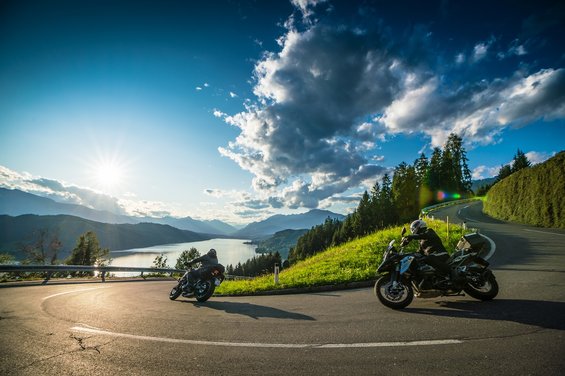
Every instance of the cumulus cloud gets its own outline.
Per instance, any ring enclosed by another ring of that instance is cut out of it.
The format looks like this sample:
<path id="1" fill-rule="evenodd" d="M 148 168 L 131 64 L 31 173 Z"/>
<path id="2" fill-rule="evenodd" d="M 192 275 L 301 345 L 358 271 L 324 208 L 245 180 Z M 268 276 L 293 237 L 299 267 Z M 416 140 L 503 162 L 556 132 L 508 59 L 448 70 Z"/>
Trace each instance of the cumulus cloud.
<path id="1" fill-rule="evenodd" d="M 281 53 L 268 54 L 255 67 L 256 84 L 254 90 L 258 103 L 247 106 L 247 111 L 223 118 L 226 122 L 241 129 L 240 135 L 226 147 L 220 147 L 219 152 L 254 174 L 253 185 L 257 191 L 272 192 L 277 189 L 289 207 L 316 207 L 320 200 L 359 184 L 366 179 L 375 179 L 383 169 L 371 163 L 365 154 L 375 138 L 384 132 L 380 124 L 365 124 L 360 120 L 369 115 L 375 114 L 393 99 L 395 93 L 406 79 L 400 63 L 381 46 L 378 35 L 364 34 L 351 30 L 330 28 L 318 25 L 302 33 L 291 29 L 285 36 Z"/>
<path id="2" fill-rule="evenodd" d="M 526 76 L 516 75 L 507 79 L 496 79 L 491 82 L 482 81 L 478 83 L 452 88 L 441 86 L 439 79 L 435 76 L 417 87 L 408 89 L 385 110 L 384 115 L 380 120 L 386 127 L 395 132 L 421 132 L 431 137 L 432 146 L 442 146 L 449 132 L 455 132 L 463 136 L 467 141 L 486 144 L 494 142 L 494 136 L 508 125 L 519 126 L 538 119 L 550 120 L 565 117 L 565 69 L 546 69 Z"/>
<path id="3" fill-rule="evenodd" d="M 383 29 L 323 23 L 305 23 L 306 27 L 299 31 L 292 20 L 286 23 L 287 31 L 279 40 L 280 52 L 265 52 L 255 66 L 253 92 L 256 100 L 245 102 L 245 111 L 230 115 L 216 109 L 213 114 L 240 130 L 239 135 L 225 146 L 218 148 L 219 152 L 253 174 L 253 187 L 259 195 L 260 205 L 314 208 L 327 203 L 330 198 L 339 197 L 349 190 L 370 185 L 385 172 L 375 151 L 388 135 L 418 133 L 430 138 L 429 147 L 442 146 L 450 132 L 458 133 L 469 143 L 490 144 L 508 126 L 520 126 L 539 119 L 551 120 L 565 116 L 565 71 L 561 69 L 543 69 L 536 72 L 516 71 L 509 76 L 489 79 L 453 81 L 445 78 L 450 69 L 457 69 L 465 61 L 477 62 L 486 58 L 495 42 L 494 38 L 476 43 L 472 51 L 458 54 L 450 67 L 433 57 L 433 51 L 426 47 L 431 35 L 427 32 L 424 39 L 414 36 L 402 41 L 394 41 Z M 296 0 L 295 5 L 306 16 L 318 2 Z M 527 53 L 524 46 L 515 41 L 510 49 L 516 55 Z"/>

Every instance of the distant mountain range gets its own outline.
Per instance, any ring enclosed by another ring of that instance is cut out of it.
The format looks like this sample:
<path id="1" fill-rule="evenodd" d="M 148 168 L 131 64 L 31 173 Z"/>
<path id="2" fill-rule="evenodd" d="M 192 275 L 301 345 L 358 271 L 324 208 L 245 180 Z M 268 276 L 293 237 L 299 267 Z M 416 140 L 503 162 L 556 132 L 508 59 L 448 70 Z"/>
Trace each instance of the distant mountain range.
<path id="1" fill-rule="evenodd" d="M 265 220 L 257 222 L 253 222 L 244 228 L 231 235 L 236 238 L 251 239 L 256 240 L 266 238 L 280 231 L 290 229 L 294 230 L 303 229 L 310 229 L 314 226 L 323 223 L 328 217 L 343 220 L 346 216 L 325 210 L 314 209 L 306 213 L 301 214 L 283 215 L 275 215 Z"/>
<path id="2" fill-rule="evenodd" d="M 35 233 L 40 230 L 48 230 L 51 237 L 56 233 L 64 248 L 61 254 L 68 254 L 75 244 L 79 236 L 88 231 L 92 231 L 96 233 L 102 247 L 116 250 L 147 247 L 155 245 L 205 240 L 217 237 L 226 237 L 257 240 L 264 240 L 276 233 L 286 230 L 305 230 L 322 223 L 329 217 L 342 220 L 345 216 L 325 210 L 312 210 L 306 213 L 289 215 L 275 215 L 262 221 L 254 222 L 239 230 L 219 220 L 203 221 L 196 220 L 189 217 L 181 218 L 166 217 L 162 218 L 143 218 L 121 215 L 107 211 L 95 210 L 84 206 L 57 202 L 51 199 L 20 191 L 0 188 L 0 252 L 13 252 L 32 241 Z M 274 241 L 280 243 L 280 238 Z"/>
<path id="3" fill-rule="evenodd" d="M 81 235 L 89 231 L 95 232 L 102 248 L 108 248 L 112 251 L 148 247 L 156 245 L 199 241 L 211 239 L 213 236 L 200 234 L 185 230 L 181 230 L 168 225 L 149 223 L 127 224 L 112 224 L 97 222 L 69 215 L 53 215 L 41 216 L 28 214 L 15 217 L 6 215 L 0 215 L 0 253 L 11 253 L 18 261 L 27 257 L 22 250 L 24 246 L 38 241 L 38 231 L 47 231 L 46 247 L 55 237 L 61 242 L 62 246 L 58 256 L 61 260 L 67 257 L 75 246 L 77 241 Z"/>
<path id="4" fill-rule="evenodd" d="M 481 187 L 485 186 L 490 185 L 496 182 L 497 178 L 495 177 L 491 177 L 493 178 L 487 178 L 473 181 L 472 184 L 471 189 L 476 193 Z"/>
<path id="5" fill-rule="evenodd" d="M 228 235 L 234 233 L 237 229 L 234 227 L 218 220 L 208 221 L 201 221 L 193 219 L 189 217 L 183 218 L 178 218 L 166 217 L 162 218 L 142 217 L 134 217 L 96 210 L 83 206 L 74 204 L 60 203 L 48 198 L 43 197 L 17 190 L 12 190 L 0 188 L 0 214 L 4 214 L 15 216 L 26 214 L 49 215 L 57 215 L 61 214 L 74 216 L 98 222 L 113 224 L 133 224 L 146 222 L 170 225 L 179 229 L 184 230 L 207 234 Z"/>

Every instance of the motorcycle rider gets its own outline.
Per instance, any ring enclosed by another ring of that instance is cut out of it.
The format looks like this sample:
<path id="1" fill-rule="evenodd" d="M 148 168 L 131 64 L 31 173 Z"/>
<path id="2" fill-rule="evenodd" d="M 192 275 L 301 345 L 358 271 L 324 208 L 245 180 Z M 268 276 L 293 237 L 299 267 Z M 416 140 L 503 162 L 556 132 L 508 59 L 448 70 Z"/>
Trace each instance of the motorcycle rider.
<path id="1" fill-rule="evenodd" d="M 449 255 L 440 238 L 434 230 L 427 227 L 427 224 L 423 220 L 419 219 L 412 222 L 410 226 L 410 230 L 412 234 L 407 236 L 402 239 L 401 244 L 403 246 L 407 245 L 412 240 L 420 240 L 419 252 L 425 255 L 423 261 L 434 268 L 439 273 L 450 280 L 453 285 L 463 282 L 457 271 L 449 266 L 446 262 L 449 258 Z"/>
<path id="2" fill-rule="evenodd" d="M 205 278 L 207 274 L 210 274 L 213 269 L 219 267 L 224 268 L 218 261 L 216 250 L 212 248 L 207 253 L 202 256 L 192 259 L 185 264 L 189 267 L 196 263 L 200 262 L 201 266 L 197 269 L 194 269 L 190 271 L 187 277 L 188 281 L 187 286 L 183 286 L 183 290 L 187 293 L 194 283 L 196 281 L 204 276 Z"/>

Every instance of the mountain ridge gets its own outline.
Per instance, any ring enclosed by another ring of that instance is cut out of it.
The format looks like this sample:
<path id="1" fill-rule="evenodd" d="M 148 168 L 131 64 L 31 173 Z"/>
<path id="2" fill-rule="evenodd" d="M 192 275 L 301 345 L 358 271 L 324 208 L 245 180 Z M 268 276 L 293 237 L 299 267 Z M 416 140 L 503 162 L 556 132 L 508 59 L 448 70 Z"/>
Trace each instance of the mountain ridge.
<path id="1" fill-rule="evenodd" d="M 93 221 L 78 217 L 67 215 L 51 215 L 43 216 L 31 214 L 27 214 L 19 216 L 0 215 L 0 253 L 9 253 L 19 260 L 26 258 L 22 247 L 37 242 L 37 234 L 41 231 L 47 231 L 47 242 L 51 242 L 55 237 L 62 243 L 58 258 L 62 260 L 67 257 L 75 246 L 77 241 L 81 235 L 89 231 L 95 232 L 102 248 L 108 248 L 112 251 L 148 247 L 158 245 L 199 241 L 211 239 L 212 236 L 179 229 L 168 225 L 149 223 L 125 224 L 110 224 Z"/>

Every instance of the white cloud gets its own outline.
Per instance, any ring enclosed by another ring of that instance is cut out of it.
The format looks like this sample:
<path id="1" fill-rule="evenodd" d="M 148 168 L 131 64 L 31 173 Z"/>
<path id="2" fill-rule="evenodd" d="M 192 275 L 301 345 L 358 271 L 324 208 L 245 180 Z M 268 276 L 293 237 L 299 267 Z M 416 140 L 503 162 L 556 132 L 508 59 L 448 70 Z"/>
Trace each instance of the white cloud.
<path id="1" fill-rule="evenodd" d="M 55 180 L 39 177 L 35 177 L 27 173 L 19 173 L 0 165 L 0 187 L 10 189 L 17 189 L 25 192 L 52 199 L 57 202 L 81 205 L 95 210 L 108 211 L 117 215 L 151 216 L 160 217 L 168 215 L 176 215 L 181 214 L 175 212 L 175 205 L 149 201 L 135 200 L 130 192 L 127 199 L 119 199 L 94 190 L 89 188 L 80 187 Z"/>
<path id="2" fill-rule="evenodd" d="M 231 98 L 235 98 L 239 96 L 235 93 L 230 91 L 229 94 Z"/>
<path id="3" fill-rule="evenodd" d="M 554 156 L 555 156 L 556 152 L 551 153 L 543 152 L 531 151 L 526 153 L 525 152 L 526 158 L 530 161 L 532 165 L 542 163 Z"/>
<path id="4" fill-rule="evenodd" d="M 480 43 L 476 45 L 475 46 L 473 50 L 473 61 L 477 62 L 477 61 L 481 60 L 486 57 L 489 47 L 489 45 L 485 43 Z"/>
<path id="5" fill-rule="evenodd" d="M 310 208 L 326 204 L 328 199 L 375 180 L 386 170 L 375 163 L 374 152 L 390 133 L 420 133 L 430 138 L 430 147 L 442 146 L 450 132 L 458 133 L 469 143 L 491 144 L 507 126 L 519 126 L 538 119 L 548 120 L 565 117 L 565 74 L 563 69 L 547 69 L 532 73 L 516 72 L 513 76 L 460 84 L 445 79 L 443 70 L 433 65 L 432 53 L 422 48 L 422 43 L 409 43 L 399 48 L 379 30 L 328 26 L 320 22 L 300 31 L 287 22 L 288 31 L 279 39 L 280 52 L 265 53 L 254 69 L 256 102 L 246 101 L 245 111 L 231 115 L 218 111 L 213 114 L 239 129 L 239 135 L 218 151 L 254 175 L 252 184 L 262 203 Z M 496 39 L 476 44 L 469 60 L 478 61 L 486 57 Z M 467 59 L 462 53 L 456 56 L 456 63 Z M 484 169 L 476 174 L 488 173 Z"/>
<path id="6" fill-rule="evenodd" d="M 323 3 L 327 0 L 291 0 L 291 2 L 296 8 L 300 10 L 304 19 L 307 19 L 313 15 L 313 8 L 315 8 L 318 4 Z"/>

